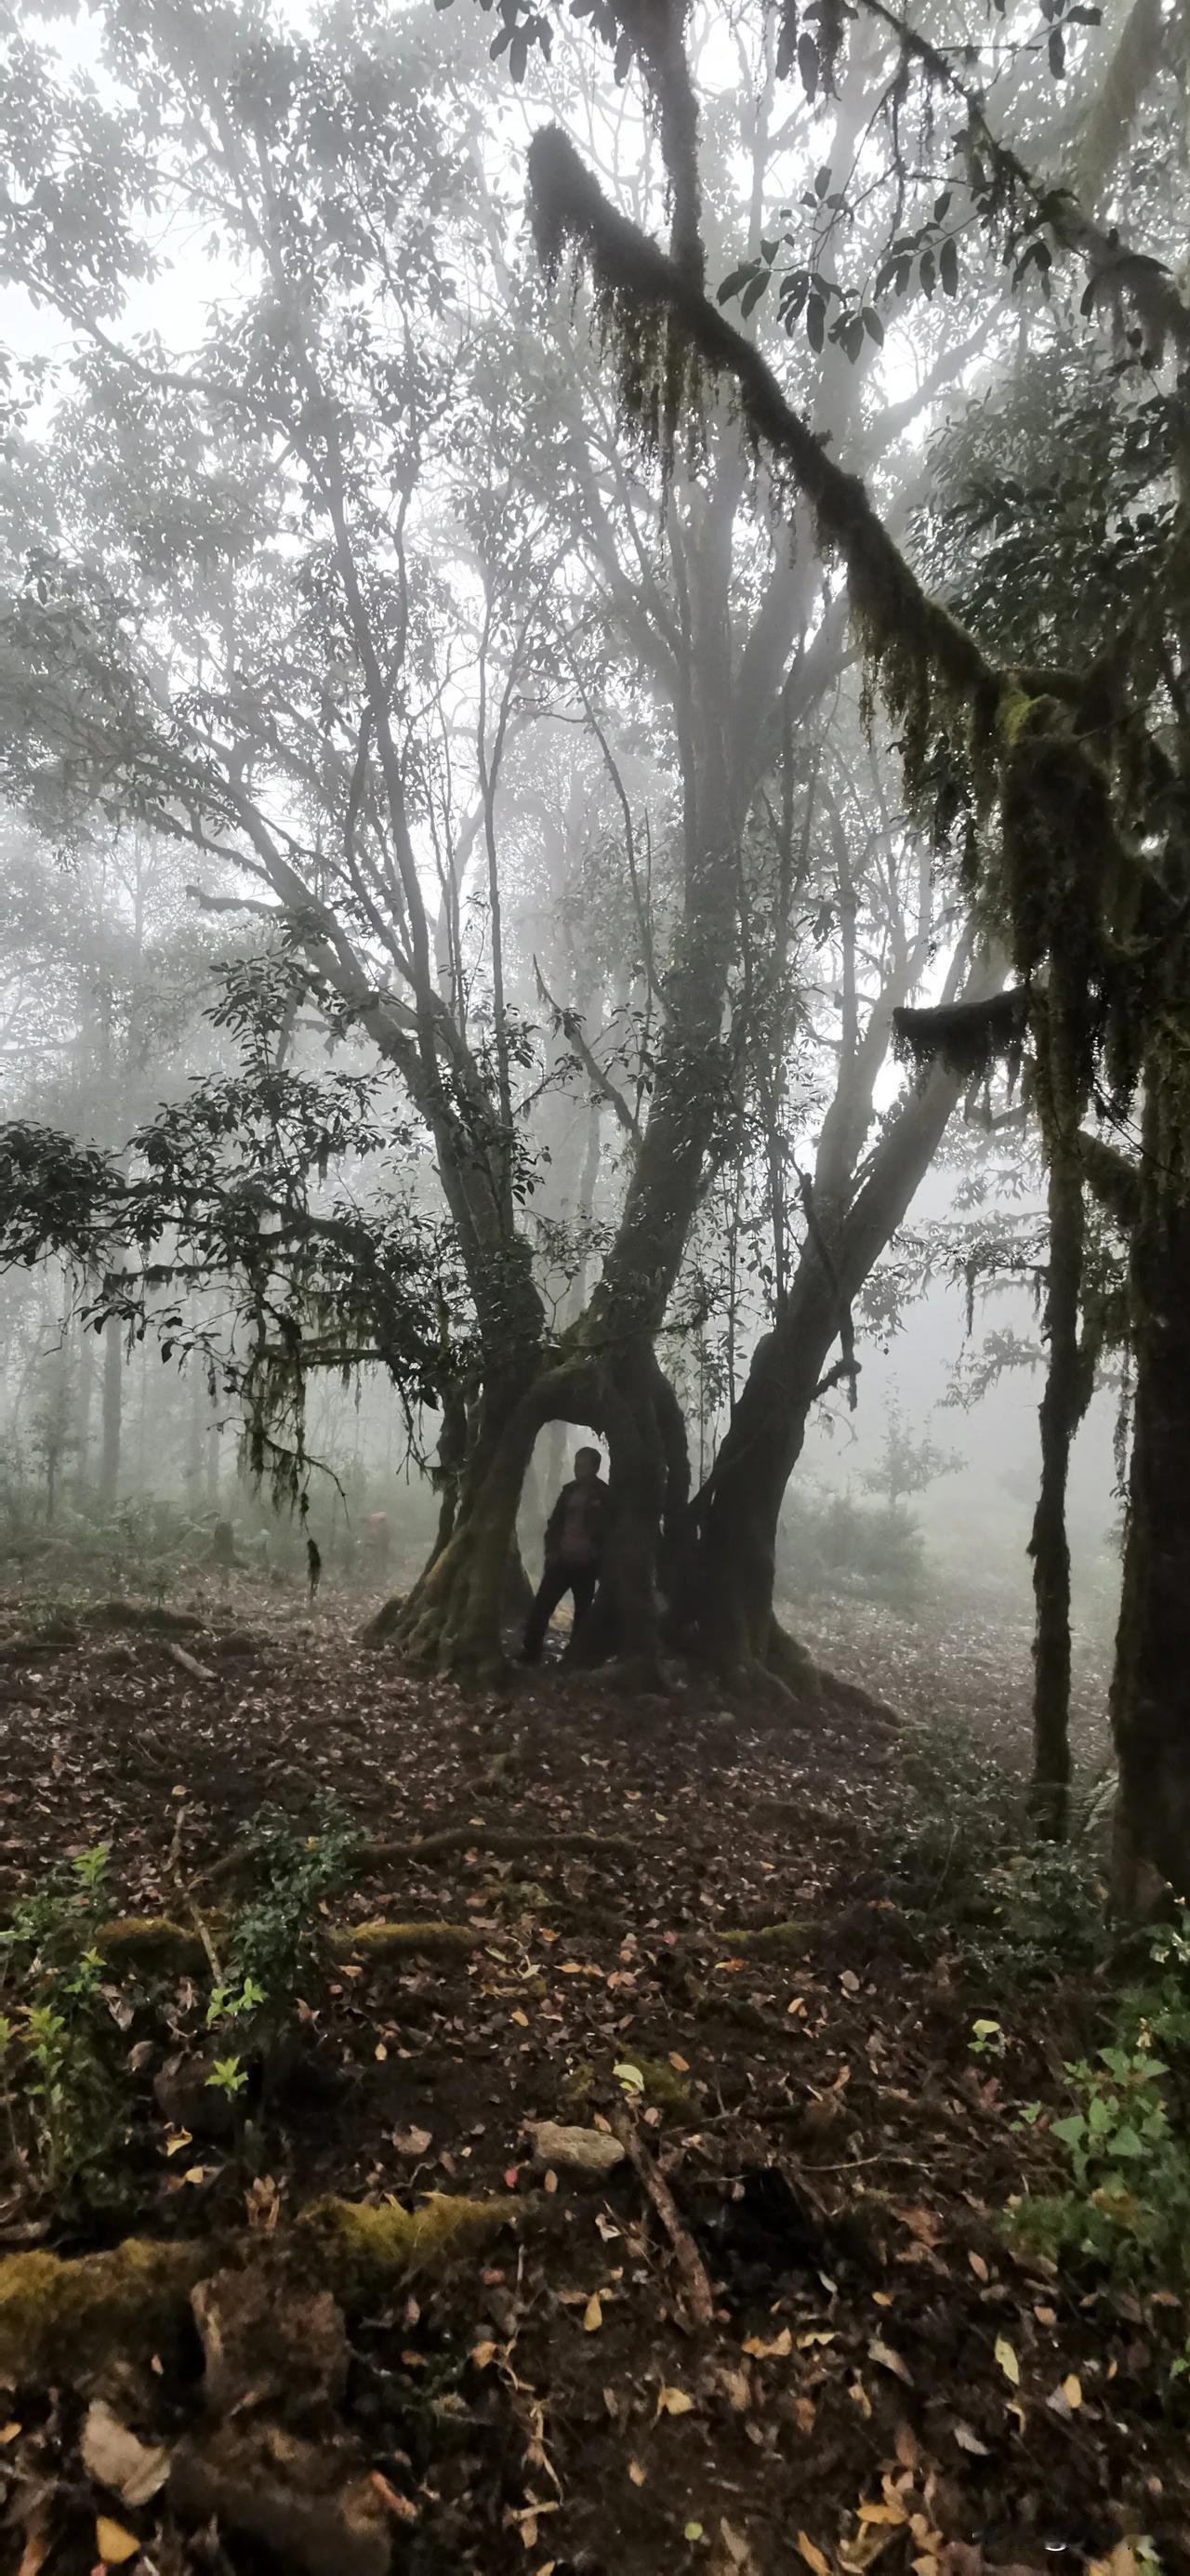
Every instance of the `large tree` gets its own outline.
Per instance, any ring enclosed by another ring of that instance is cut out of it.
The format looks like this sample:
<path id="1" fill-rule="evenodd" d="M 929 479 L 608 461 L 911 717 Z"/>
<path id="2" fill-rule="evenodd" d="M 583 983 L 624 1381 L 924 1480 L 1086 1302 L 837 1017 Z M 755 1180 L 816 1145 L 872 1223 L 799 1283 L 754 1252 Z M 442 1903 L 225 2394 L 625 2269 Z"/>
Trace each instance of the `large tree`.
<path id="1" fill-rule="evenodd" d="M 17 427 L 6 509 L 13 577 L 3 639 L 11 788 L 47 818 L 127 809 L 237 871 L 249 900 L 305 959 L 308 1000 L 393 1072 L 430 1135 L 475 1317 L 456 1373 L 442 1356 L 453 1484 L 436 1560 L 394 1623 L 404 1643 L 463 1669 L 494 1666 L 505 1562 L 527 1458 L 542 1421 L 577 1418 L 606 1432 L 620 1511 L 609 1592 L 624 1643 L 652 1650 L 654 1561 L 662 1520 L 687 1539 L 685 1434 L 655 1349 L 702 1194 L 738 1146 L 751 1086 L 777 1083 L 799 986 L 819 982 L 823 950 L 840 966 L 840 1088 L 800 1227 L 811 1272 L 846 1201 L 866 1192 L 850 1264 L 832 1261 L 813 1333 L 830 1350 L 854 1279 L 887 1239 L 956 1092 L 946 1079 L 863 1159 L 892 1003 L 911 992 L 942 918 L 931 894 L 883 976 L 854 977 L 856 908 L 879 894 L 879 850 L 840 856 L 840 770 L 855 748 L 830 736 L 848 636 L 811 548 L 791 562 L 777 484 L 756 508 L 731 409 L 708 392 L 698 430 L 706 458 L 634 465 L 593 370 L 576 368 L 564 323 L 526 365 L 532 311 L 513 270 L 493 172 L 420 17 L 295 41 L 266 21 L 181 9 L 143 29 L 114 8 L 98 15 L 115 82 L 106 107 L 18 37 L 7 89 L 9 271 L 73 323 L 81 345 L 50 436 Z M 604 786 L 592 828 L 616 825 L 627 965 L 561 997 L 518 942 L 517 904 L 543 755 L 560 715 L 585 725 Z M 536 1251 L 542 1049 L 525 1022 L 534 1001 L 615 1139 L 618 1168 L 599 1277 L 581 1310 L 558 1316 Z M 130 329 L 129 282 L 148 268 L 148 202 L 201 206 L 226 289 L 183 346 Z M 878 458 L 961 360 L 938 344 L 921 389 L 890 411 L 850 349 L 834 336 L 813 368 L 820 436 L 858 435 Z M 747 223 L 758 225 L 783 135 L 776 58 L 761 35 Z M 706 1621 L 704 1642 L 730 1661 L 765 1652 L 771 1540 L 758 1529 L 748 1612 Z M 869 70 L 861 63 L 837 110 L 841 156 L 862 124 Z M 779 1330 L 788 1329 L 791 1191 L 781 1173 Z M 672 762 L 679 794 L 642 793 L 633 728 L 656 780 Z M 688 226 L 680 251 L 693 293 L 703 256 Z M 811 935 L 828 892 L 844 931 Z M 713 1578 L 734 1593 L 745 1574 L 721 1558 Z"/>

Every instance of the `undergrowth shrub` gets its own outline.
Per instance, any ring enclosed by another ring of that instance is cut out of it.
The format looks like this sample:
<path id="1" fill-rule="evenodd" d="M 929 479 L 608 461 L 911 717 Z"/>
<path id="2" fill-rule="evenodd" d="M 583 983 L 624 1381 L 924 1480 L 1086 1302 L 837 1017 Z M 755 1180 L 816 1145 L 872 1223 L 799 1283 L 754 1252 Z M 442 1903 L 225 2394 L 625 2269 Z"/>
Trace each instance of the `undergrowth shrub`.
<path id="1" fill-rule="evenodd" d="M 1001 1764 L 960 1729 L 936 1722 L 905 1727 L 877 1833 L 879 1857 L 908 1911 L 927 1916 L 948 1935 L 948 1947 L 961 1971 L 987 1991 L 989 2008 L 1008 1990 L 1041 1984 L 1094 1967 L 1109 1954 L 1105 1894 L 1093 1842 L 1086 1833 L 1063 1845 L 1031 1840 L 1024 1787 Z"/>
<path id="2" fill-rule="evenodd" d="M 866 1502 L 854 1496 L 794 1482 L 783 1503 L 778 1535 L 778 1572 L 780 1589 L 794 1599 L 874 1597 L 907 1612 L 920 1606 L 927 1590 L 926 1542 L 918 1521 L 902 1504 Z"/>
<path id="3" fill-rule="evenodd" d="M 1010 2208 L 1009 2225 L 1017 2240 L 1062 2262 L 1091 2263 L 1119 2277 L 1179 2286 L 1190 2280 L 1190 1940 L 1183 1911 L 1176 1923 L 1149 1934 L 1143 1973 L 1114 2000 L 1111 2039 L 1091 2056 L 1065 2065 L 1066 2105 L 1056 2118 L 1035 2102 L 1022 2107 L 1020 2125 L 1040 2131 L 1058 2148 L 1067 2171 L 1061 2189 L 1025 2194 Z"/>
<path id="4" fill-rule="evenodd" d="M 363 1836 L 338 1810 L 327 1807 L 320 1816 L 316 1837 L 297 1836 L 288 1821 L 265 1814 L 255 1822 L 240 1849 L 250 1890 L 235 1912 L 228 1942 L 226 1977 L 213 1991 L 208 2009 L 208 2026 L 232 2051 L 217 2062 L 211 2081 L 231 2095 L 247 2081 L 242 2059 L 248 2054 L 267 2060 L 295 2034 L 303 2004 L 309 2012 L 330 1971 L 323 1907 L 349 1883 Z"/>
<path id="5" fill-rule="evenodd" d="M 14 2160 L 34 2187 L 63 2199 L 94 2184 L 120 2124 L 120 2093 L 109 1985 L 95 1939 L 105 1915 L 109 1849 L 104 1844 L 78 1857 L 69 1868 L 49 1873 L 0 1931 L 0 2079 Z"/>

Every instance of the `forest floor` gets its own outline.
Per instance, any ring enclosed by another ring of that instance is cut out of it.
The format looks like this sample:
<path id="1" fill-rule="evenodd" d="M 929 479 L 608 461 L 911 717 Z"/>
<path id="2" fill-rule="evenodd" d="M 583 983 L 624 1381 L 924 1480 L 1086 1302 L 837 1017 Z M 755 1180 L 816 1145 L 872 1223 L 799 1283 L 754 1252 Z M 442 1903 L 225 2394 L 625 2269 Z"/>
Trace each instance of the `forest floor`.
<path id="1" fill-rule="evenodd" d="M 1 2000 L 29 2066 L 19 1967 L 30 1958 L 68 2033 L 55 2062 L 67 2099 L 11 2095 L 0 2232 L 0 2570 L 54 2576 L 120 2563 L 145 2576 L 308 2569 L 312 2576 L 547 2576 L 862 2576 L 957 2576 L 1110 2563 L 1111 2576 L 1190 2568 L 1183 2284 L 1135 2266 L 1070 2274 L 1015 2242 L 1005 2216 L 1016 2195 L 1060 2186 L 1070 2164 L 1049 2123 L 1071 2107 L 1066 2066 L 1112 2035 L 1112 1988 L 1091 1885 L 1014 1868 L 1022 1837 L 1013 1769 L 957 1742 L 974 1701 L 924 1732 L 836 1702 L 763 1723 L 693 1686 L 653 1701 L 550 1669 L 478 1704 L 359 1645 L 357 1603 L 305 1616 L 246 1585 L 176 1635 L 84 1623 L 36 1647 L 19 1603 L 1 1615 L 0 1914 L 44 1898 L 57 1915 L 0 1954 Z M 207 1878 L 265 1810 L 288 1818 L 296 1850 L 337 1811 L 375 1841 L 440 1848 L 352 1860 L 323 1905 L 341 1934 L 322 1979 L 304 1950 L 286 2027 L 238 2094 L 210 2086 L 209 1983 L 195 1926 L 223 1972 L 236 1950 L 235 1877 Z M 481 2248 L 381 2284 L 311 2272 L 297 2214 L 324 2194 L 415 2206 L 428 2192 L 483 2200 Z M 167 2303 L 140 2317 L 118 2270 L 61 2275 L 42 2258 L 102 2255 L 130 2235 L 190 2250 L 209 2279 L 180 2323 Z M 113 1917 L 170 1917 L 190 1929 L 197 1965 L 100 1949 L 72 1998 L 61 1933 L 72 1906 Z M 376 1919 L 425 1928 L 385 1958 L 356 1936 Z M 614 2171 L 580 2176 L 571 2157 L 621 2148 Z M 73 2329 L 64 2283 L 98 2285 Z M 111 1859 L 89 1895 L 87 1855 L 105 1844 Z M 541 2121 L 584 2132 L 584 2143 L 536 2136 Z"/>

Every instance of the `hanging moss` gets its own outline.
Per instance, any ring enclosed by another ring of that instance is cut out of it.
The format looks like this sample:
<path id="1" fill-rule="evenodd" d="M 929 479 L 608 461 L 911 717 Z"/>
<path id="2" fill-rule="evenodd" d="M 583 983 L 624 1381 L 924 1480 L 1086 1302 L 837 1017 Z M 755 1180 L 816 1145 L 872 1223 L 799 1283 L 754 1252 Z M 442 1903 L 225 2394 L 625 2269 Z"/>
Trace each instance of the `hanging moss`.
<path id="1" fill-rule="evenodd" d="M 983 1001 L 955 1003 L 920 1009 L 901 1007 L 893 1013 L 895 1054 L 902 1059 L 921 1069 L 940 1061 L 963 1082 L 984 1079 L 996 1064 L 1005 1065 L 1013 1082 L 1018 1074 L 1027 1033 L 1028 995 L 1021 986 Z"/>

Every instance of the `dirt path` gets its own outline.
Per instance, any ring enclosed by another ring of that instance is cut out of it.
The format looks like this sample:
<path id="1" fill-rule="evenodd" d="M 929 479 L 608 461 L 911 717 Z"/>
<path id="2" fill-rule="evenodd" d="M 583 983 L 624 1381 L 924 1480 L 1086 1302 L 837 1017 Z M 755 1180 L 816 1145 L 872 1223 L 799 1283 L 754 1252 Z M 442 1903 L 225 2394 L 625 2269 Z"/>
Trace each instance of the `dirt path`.
<path id="1" fill-rule="evenodd" d="M 1179 2304 L 1062 2283 L 1012 2253 L 1000 2227 L 1006 2202 L 1053 2152 L 1012 2122 L 1020 2102 L 1054 2100 L 1063 2058 L 1092 2042 L 1103 1995 L 1092 1974 L 1043 1975 L 1015 2005 L 953 1919 L 969 1816 L 939 1804 L 929 1840 L 897 1733 L 829 1710 L 797 1727 L 749 1724 L 702 1692 L 628 1702 L 594 1679 L 551 1679 L 480 1705 L 398 1673 L 333 1609 L 286 1632 L 252 1601 L 230 1608 L 193 1650 L 211 1678 L 194 1678 L 154 1636 L 98 1639 L 7 1671 L 0 1848 L 6 1906 L 57 1860 L 111 1842 L 113 1912 L 177 1914 L 184 1882 L 219 1859 L 262 1804 L 317 1833 L 330 1800 L 372 1837 L 408 1840 L 459 1827 L 437 1858 L 363 1874 L 334 1910 L 343 1928 L 376 1917 L 469 1926 L 473 1944 L 372 1969 L 347 1955 L 307 2009 L 308 2048 L 255 2114 L 260 2178 L 192 2068 L 205 2036 L 201 1979 L 110 1995 L 129 2069 L 127 2133 L 91 2217 L 41 2206 L 13 2185 L 0 2233 L 78 2252 L 124 2232 L 202 2240 L 263 2210 L 277 2231 L 316 2194 L 494 2193 L 522 2225 L 481 2258 L 352 2317 L 352 2356 L 336 2432 L 383 2503 L 383 2553 L 353 2558 L 336 2525 L 327 2567 L 575 2576 L 863 2571 L 975 2576 L 982 2565 L 1079 2567 L 1144 2532 L 1170 2569 L 1190 2565 L 1190 2477 L 1170 2363 L 1187 2330 Z M 114 2506 L 79 2460 L 80 2399 L 15 2388 L 0 2445 L 13 2568 L 79 2570 L 96 2564 L 96 2513 L 112 2513 L 156 2576 L 278 2565 L 233 2527 L 207 2540 L 171 2505 Z M 533 2122 L 639 2140 L 639 2152 L 592 2189 L 560 2166 L 533 2171 Z M 197 2358 L 189 2376 L 137 2383 L 140 2419 L 168 2449 L 194 2419 Z M 1004 2024 L 1003 2061 L 971 2052 L 972 2022 L 991 2013 Z M 982 1782 L 1000 1836 L 1016 1790 L 1001 1771 Z M 605 1837 L 588 1851 L 549 1845 L 548 1835 Z M 314 2566 L 306 2534 L 279 2563 Z M 713 2315 L 696 2323 L 701 2270 Z"/>

